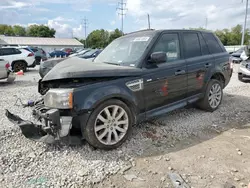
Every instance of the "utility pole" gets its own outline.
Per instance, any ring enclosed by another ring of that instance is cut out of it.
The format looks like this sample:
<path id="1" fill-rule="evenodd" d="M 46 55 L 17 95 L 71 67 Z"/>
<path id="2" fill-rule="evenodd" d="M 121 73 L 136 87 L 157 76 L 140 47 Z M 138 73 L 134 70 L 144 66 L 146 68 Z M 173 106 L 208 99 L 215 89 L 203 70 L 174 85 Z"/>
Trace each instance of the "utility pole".
<path id="1" fill-rule="evenodd" d="M 244 44 L 245 36 L 246 26 L 248 11 L 248 0 L 246 0 L 246 9 L 245 16 L 245 20 L 242 33 L 242 37 L 241 46 L 245 45 Z M 242 1 L 243 3 L 243 0 Z"/>
<path id="2" fill-rule="evenodd" d="M 87 45 L 87 30 L 88 18 L 87 20 L 85 16 L 83 20 L 82 18 L 82 21 L 85 33 L 85 42 L 84 46 L 86 49 Z"/>
<path id="3" fill-rule="evenodd" d="M 151 29 L 150 24 L 150 15 L 148 13 L 148 29 Z"/>
<path id="4" fill-rule="evenodd" d="M 117 8 L 118 12 L 119 10 L 118 15 L 121 15 L 121 30 L 123 35 L 123 26 L 124 16 L 126 15 L 124 11 L 128 10 L 125 8 L 126 4 L 126 2 L 125 4 L 123 0 L 120 1 L 122 2 L 118 2 L 118 7 Z"/>

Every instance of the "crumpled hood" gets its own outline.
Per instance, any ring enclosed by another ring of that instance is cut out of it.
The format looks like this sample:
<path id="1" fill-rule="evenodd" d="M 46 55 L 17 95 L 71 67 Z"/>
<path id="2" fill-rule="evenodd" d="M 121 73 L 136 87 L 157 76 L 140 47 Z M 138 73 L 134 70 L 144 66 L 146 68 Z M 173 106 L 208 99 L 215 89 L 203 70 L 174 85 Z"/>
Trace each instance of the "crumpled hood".
<path id="1" fill-rule="evenodd" d="M 46 81 L 63 79 L 68 78 L 77 78 L 98 77 L 106 77 L 125 76 L 138 76 L 141 74 L 142 70 L 134 67 L 125 66 L 111 65 L 111 64 L 92 62 L 91 60 L 78 58 L 79 57 L 73 57 L 65 60 L 56 65 L 53 69 L 46 74 L 42 81 Z"/>

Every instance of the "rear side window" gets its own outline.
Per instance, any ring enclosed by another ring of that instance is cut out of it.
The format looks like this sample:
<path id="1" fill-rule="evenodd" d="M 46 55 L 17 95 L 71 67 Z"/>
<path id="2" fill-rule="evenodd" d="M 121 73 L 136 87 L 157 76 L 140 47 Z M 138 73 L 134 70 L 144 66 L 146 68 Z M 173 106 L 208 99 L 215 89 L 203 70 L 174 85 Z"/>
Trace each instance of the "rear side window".
<path id="1" fill-rule="evenodd" d="M 13 54 L 21 54 L 21 51 L 17 49 L 13 48 Z"/>
<path id="2" fill-rule="evenodd" d="M 210 53 L 214 54 L 223 52 L 223 50 L 220 45 L 218 41 L 216 39 L 212 33 L 204 33 L 202 34 L 208 46 Z"/>
<path id="3" fill-rule="evenodd" d="M 204 39 L 203 38 L 201 34 L 199 34 L 199 38 L 201 47 L 202 55 L 206 55 L 210 54 L 208 48 L 207 44 L 206 44 Z"/>
<path id="4" fill-rule="evenodd" d="M 196 33 L 184 33 L 183 35 L 184 41 L 185 57 L 188 58 L 197 57 L 202 55 L 201 53 L 201 49 L 199 41 L 198 34 Z"/>
<path id="5" fill-rule="evenodd" d="M 39 50 L 34 48 L 30 50 L 34 51 L 32 52 L 37 52 Z"/>

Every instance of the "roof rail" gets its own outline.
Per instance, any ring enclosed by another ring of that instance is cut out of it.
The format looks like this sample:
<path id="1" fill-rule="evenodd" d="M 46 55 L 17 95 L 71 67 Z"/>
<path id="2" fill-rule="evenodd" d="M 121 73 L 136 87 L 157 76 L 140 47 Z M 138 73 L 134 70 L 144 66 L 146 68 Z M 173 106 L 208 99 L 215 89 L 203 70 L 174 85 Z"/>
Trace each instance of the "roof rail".
<path id="1" fill-rule="evenodd" d="M 140 32 L 147 31 L 154 31 L 156 29 L 143 29 L 145 30 L 140 30 L 128 33 L 124 34 L 126 35 Z"/>

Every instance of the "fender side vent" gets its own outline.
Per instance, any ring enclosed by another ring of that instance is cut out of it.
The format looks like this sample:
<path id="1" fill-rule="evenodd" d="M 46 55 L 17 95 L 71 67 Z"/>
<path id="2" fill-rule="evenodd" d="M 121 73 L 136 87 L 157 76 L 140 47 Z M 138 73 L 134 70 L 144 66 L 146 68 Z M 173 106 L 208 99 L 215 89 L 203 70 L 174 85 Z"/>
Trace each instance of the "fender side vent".
<path id="1" fill-rule="evenodd" d="M 143 89 L 143 79 L 137 79 L 139 80 L 135 80 L 127 82 L 126 85 L 130 90 L 135 91 L 133 92 L 139 91 Z"/>

